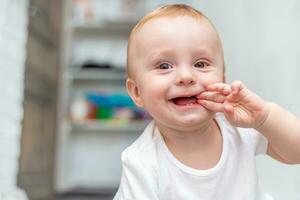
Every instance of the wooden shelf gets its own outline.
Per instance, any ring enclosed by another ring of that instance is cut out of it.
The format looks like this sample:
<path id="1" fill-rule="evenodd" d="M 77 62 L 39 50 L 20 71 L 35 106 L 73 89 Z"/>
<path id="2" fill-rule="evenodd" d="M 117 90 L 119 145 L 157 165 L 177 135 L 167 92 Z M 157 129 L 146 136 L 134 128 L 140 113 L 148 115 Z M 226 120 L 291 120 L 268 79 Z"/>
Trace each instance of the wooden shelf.
<path id="1" fill-rule="evenodd" d="M 99 80 L 104 81 L 125 81 L 126 79 L 126 73 L 123 71 L 111 70 L 103 69 L 96 70 L 98 69 L 84 69 L 73 73 L 70 77 L 72 80 L 77 81 L 95 81 Z"/>
<path id="2" fill-rule="evenodd" d="M 75 22 L 71 23 L 71 27 L 75 33 L 81 34 L 82 32 L 83 34 L 90 33 L 103 33 L 107 32 L 108 33 L 112 33 L 129 34 L 132 29 L 136 24 L 138 20 L 124 19 L 116 19 L 114 20 L 105 20 L 95 23 L 77 23 Z"/>
<path id="3" fill-rule="evenodd" d="M 124 121 L 116 121 L 110 120 L 106 121 L 94 120 L 90 120 L 92 121 L 80 122 L 73 122 L 71 123 L 72 127 L 72 132 L 102 132 L 106 131 L 113 132 L 120 132 L 118 131 L 127 132 L 134 132 L 143 131 L 143 130 L 147 125 L 150 121 L 151 120 L 144 120 Z"/>

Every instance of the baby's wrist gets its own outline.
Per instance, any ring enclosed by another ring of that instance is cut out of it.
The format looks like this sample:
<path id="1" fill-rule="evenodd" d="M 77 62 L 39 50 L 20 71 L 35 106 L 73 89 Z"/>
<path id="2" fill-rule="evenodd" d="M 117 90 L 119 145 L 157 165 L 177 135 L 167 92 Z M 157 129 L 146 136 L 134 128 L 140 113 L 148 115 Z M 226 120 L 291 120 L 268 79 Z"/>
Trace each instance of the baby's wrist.
<path id="1" fill-rule="evenodd" d="M 270 116 L 271 111 L 273 106 L 273 103 L 271 102 L 264 102 L 264 107 L 262 113 L 263 111 L 262 117 L 257 126 L 256 124 L 256 127 L 254 127 L 257 131 L 262 132 L 265 127 L 267 126 Z"/>

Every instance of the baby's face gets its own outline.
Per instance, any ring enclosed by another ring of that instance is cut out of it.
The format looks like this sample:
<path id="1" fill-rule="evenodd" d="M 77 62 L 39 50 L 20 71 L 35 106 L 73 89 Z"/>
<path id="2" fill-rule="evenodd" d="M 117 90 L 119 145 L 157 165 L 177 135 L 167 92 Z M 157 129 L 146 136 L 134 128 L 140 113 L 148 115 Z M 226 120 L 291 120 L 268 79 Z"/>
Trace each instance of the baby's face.
<path id="1" fill-rule="evenodd" d="M 127 87 L 130 94 L 138 105 L 146 108 L 158 125 L 173 129 L 182 130 L 196 128 L 212 117 L 212 113 L 196 102 L 195 95 L 199 94 L 205 90 L 205 86 L 214 83 L 223 82 L 223 57 L 221 44 L 215 31 L 208 21 L 204 19 L 200 21 L 190 17 L 177 17 L 173 18 L 165 17 L 152 20 L 148 22 L 133 36 L 131 54 L 133 79 L 127 81 Z"/>

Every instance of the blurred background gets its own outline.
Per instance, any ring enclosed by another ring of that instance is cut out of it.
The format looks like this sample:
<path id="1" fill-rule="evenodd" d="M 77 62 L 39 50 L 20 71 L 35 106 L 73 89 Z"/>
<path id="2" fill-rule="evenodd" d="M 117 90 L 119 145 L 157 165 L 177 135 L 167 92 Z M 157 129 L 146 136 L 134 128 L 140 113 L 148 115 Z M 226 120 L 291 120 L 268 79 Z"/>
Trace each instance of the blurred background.
<path id="1" fill-rule="evenodd" d="M 265 99 L 274 101 L 300 116 L 300 93 L 298 88 L 300 84 L 300 12 L 300 0 L 266 0 L 190 0 L 182 1 L 160 0 L 50 0 L 0 0 L 0 93 L 0 200 L 8 199 L 57 200 L 72 200 L 111 199 L 118 188 L 121 172 L 120 152 L 137 138 L 150 119 L 145 111 L 134 106 L 124 88 L 127 38 L 131 29 L 143 15 L 159 6 L 169 3 L 185 3 L 193 6 L 208 16 L 215 25 L 222 39 L 225 55 L 227 82 L 242 80 L 246 85 Z M 264 189 L 279 200 L 300 200 L 300 165 L 291 166 L 282 164 L 265 156 L 259 156 L 257 160 L 260 179 Z"/>

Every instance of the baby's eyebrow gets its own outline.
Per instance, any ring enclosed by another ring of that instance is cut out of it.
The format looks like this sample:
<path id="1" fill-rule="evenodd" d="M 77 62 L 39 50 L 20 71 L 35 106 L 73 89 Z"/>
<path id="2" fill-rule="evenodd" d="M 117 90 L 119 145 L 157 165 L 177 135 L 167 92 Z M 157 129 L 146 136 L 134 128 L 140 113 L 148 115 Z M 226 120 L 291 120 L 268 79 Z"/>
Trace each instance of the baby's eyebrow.
<path id="1" fill-rule="evenodd" d="M 198 47 L 194 49 L 192 54 L 197 56 L 197 55 L 201 54 L 200 55 L 210 56 L 209 57 L 213 55 L 212 51 L 208 48 L 204 47 Z"/>
<path id="2" fill-rule="evenodd" d="M 154 52 L 150 53 L 149 58 L 152 60 L 156 58 L 164 56 L 165 57 L 172 56 L 174 54 L 172 50 L 168 48 L 163 49 L 155 50 Z"/>

